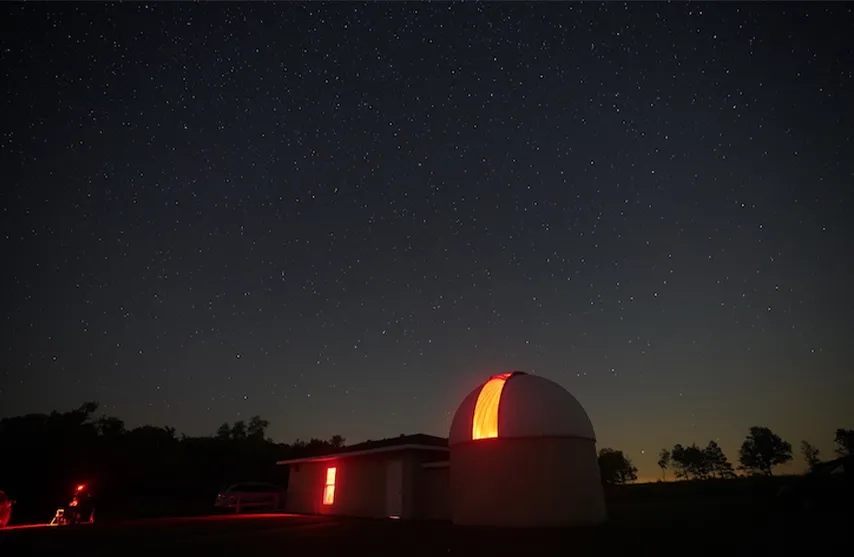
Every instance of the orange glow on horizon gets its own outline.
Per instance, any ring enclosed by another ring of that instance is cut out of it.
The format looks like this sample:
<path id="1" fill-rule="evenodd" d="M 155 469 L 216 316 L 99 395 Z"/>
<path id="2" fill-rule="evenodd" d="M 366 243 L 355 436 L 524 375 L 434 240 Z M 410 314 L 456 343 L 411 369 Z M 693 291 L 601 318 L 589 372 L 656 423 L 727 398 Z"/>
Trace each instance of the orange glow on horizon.
<path id="1" fill-rule="evenodd" d="M 477 399 L 472 422 L 472 440 L 498 438 L 498 413 L 501 395 L 506 381 L 513 373 L 503 373 L 492 377 L 483 385 Z"/>
<path id="2" fill-rule="evenodd" d="M 327 469 L 325 486 L 323 492 L 323 505 L 332 505 L 334 502 L 337 467 L 331 467 Z"/>

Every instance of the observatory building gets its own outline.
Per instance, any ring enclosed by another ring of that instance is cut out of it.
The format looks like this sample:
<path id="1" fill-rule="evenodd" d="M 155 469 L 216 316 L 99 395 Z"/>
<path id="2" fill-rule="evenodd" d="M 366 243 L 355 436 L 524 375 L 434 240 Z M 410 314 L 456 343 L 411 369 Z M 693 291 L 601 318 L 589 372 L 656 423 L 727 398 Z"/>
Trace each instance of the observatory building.
<path id="1" fill-rule="evenodd" d="M 451 519 L 457 524 L 500 526 L 564 526 L 602 523 L 607 517 L 596 452 L 594 430 L 586 412 L 577 400 L 561 386 L 545 378 L 520 372 L 512 372 L 493 376 L 464 399 L 453 419 L 449 436 L 450 458 Z"/>
<path id="2" fill-rule="evenodd" d="M 509 372 L 490 377 L 463 400 L 453 418 L 448 439 L 419 434 L 363 443 L 328 454 L 278 462 L 289 467 L 289 481 L 286 507 L 289 512 L 316 514 L 411 519 L 449 519 L 460 525 L 536 527 L 597 524 L 607 518 L 597 459 L 593 426 L 581 404 L 561 386 L 545 378 L 520 372 Z"/>

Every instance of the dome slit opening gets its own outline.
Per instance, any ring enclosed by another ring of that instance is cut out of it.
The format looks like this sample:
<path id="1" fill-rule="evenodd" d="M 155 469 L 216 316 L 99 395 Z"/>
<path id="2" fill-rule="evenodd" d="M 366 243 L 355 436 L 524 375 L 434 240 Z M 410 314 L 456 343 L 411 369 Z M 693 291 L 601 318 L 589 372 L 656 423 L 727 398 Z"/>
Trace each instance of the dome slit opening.
<path id="1" fill-rule="evenodd" d="M 498 438 L 498 413 L 502 391 L 507 380 L 513 373 L 509 372 L 493 376 L 483 385 L 476 402 L 472 423 L 472 440 Z"/>

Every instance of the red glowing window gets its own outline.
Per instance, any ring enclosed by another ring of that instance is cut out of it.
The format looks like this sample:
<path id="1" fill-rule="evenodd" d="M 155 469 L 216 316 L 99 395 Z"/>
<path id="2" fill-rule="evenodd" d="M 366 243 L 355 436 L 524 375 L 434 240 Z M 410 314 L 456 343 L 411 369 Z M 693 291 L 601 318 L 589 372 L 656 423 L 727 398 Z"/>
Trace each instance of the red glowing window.
<path id="1" fill-rule="evenodd" d="M 337 470 L 334 466 L 327 469 L 326 475 L 326 479 L 323 492 L 323 505 L 332 505 L 334 502 L 335 492 L 336 476 Z"/>
<path id="2" fill-rule="evenodd" d="M 477 399 L 472 422 L 472 440 L 498 438 L 498 412 L 501 395 L 506 381 L 513 373 L 503 373 L 492 377 L 483 385 Z"/>

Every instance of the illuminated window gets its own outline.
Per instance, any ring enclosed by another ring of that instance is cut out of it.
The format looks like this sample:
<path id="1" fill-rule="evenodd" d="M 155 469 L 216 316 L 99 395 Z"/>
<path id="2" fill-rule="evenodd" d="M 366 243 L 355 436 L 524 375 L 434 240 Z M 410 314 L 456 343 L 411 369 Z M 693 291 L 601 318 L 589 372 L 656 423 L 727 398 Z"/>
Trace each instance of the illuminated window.
<path id="1" fill-rule="evenodd" d="M 335 492 L 336 474 L 337 470 L 334 466 L 327 469 L 325 485 L 323 492 L 323 505 L 332 505 L 334 502 Z"/>
<path id="2" fill-rule="evenodd" d="M 477 399 L 472 422 L 472 439 L 474 440 L 498 437 L 498 412 L 501 395 L 506 381 L 513 373 L 503 373 L 492 377 L 483 385 Z"/>

